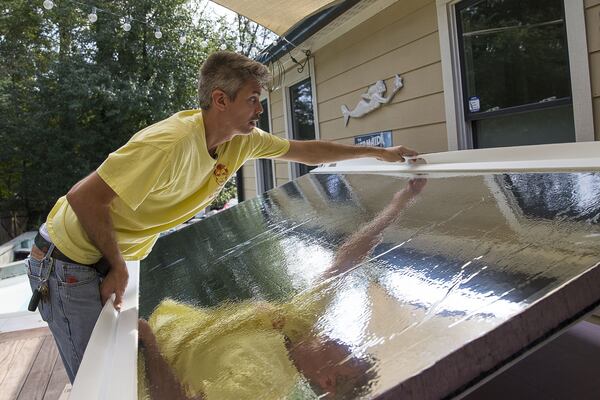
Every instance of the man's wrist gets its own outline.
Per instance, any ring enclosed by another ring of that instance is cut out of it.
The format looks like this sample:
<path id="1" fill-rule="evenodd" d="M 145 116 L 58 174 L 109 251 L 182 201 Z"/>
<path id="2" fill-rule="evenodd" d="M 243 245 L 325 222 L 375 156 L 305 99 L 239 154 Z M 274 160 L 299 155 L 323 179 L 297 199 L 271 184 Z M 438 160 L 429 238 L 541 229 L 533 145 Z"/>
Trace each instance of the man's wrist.
<path id="1" fill-rule="evenodd" d="M 118 258 L 107 259 L 111 270 L 121 270 L 125 269 L 126 271 L 126 263 L 122 257 L 118 257 Z"/>
<path id="2" fill-rule="evenodd" d="M 378 147 L 365 147 L 366 151 L 366 156 L 369 157 L 379 158 L 382 157 L 382 156 L 386 150 L 384 148 Z"/>
<path id="3" fill-rule="evenodd" d="M 376 150 L 376 157 L 381 160 L 385 160 L 386 158 L 386 157 L 385 153 L 389 151 L 385 148 L 377 147 L 373 149 Z"/>

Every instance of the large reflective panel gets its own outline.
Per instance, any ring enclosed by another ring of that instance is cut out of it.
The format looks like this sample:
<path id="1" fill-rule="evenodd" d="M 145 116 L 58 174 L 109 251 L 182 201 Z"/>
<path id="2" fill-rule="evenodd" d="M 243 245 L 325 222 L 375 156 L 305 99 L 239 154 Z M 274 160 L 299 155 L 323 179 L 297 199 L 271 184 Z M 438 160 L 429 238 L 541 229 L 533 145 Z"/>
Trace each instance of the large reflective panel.
<path id="1" fill-rule="evenodd" d="M 600 302 L 600 173 L 524 174 L 520 173 L 443 177 L 311 174 L 160 239 L 149 257 L 141 263 L 140 292 L 140 340 L 139 398 L 271 399 L 364 398 L 437 398 L 456 395 Z"/>

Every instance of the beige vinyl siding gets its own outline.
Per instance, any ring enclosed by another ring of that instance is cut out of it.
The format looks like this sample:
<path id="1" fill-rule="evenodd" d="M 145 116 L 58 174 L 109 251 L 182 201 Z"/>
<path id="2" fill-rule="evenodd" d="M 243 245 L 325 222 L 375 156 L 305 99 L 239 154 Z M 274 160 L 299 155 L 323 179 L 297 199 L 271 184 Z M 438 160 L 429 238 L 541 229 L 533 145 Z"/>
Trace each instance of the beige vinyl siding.
<path id="1" fill-rule="evenodd" d="M 447 150 L 447 141 L 445 137 L 446 133 L 446 125 L 443 121 L 443 123 L 412 127 L 405 129 L 400 129 L 392 130 L 393 145 L 402 145 L 416 149 L 427 149 L 427 152 L 442 152 Z M 353 137 L 334 139 L 336 143 L 353 145 L 354 141 Z"/>
<path id="2" fill-rule="evenodd" d="M 253 199 L 253 198 L 257 197 L 257 195 L 256 190 L 254 190 L 244 189 L 244 194 L 245 196 L 244 201 L 247 200 Z"/>
<path id="3" fill-rule="evenodd" d="M 254 160 L 248 160 L 243 166 L 243 172 L 244 178 L 246 178 L 250 177 L 255 178 L 256 175 L 255 170 Z"/>
<path id="4" fill-rule="evenodd" d="M 256 180 L 255 173 L 254 160 L 250 160 L 245 163 L 242 168 L 243 172 L 244 197 L 245 200 L 248 200 L 252 198 L 256 197 Z"/>
<path id="5" fill-rule="evenodd" d="M 588 50 L 590 54 L 589 61 L 593 101 L 594 123 L 595 139 L 600 141 L 600 0 L 585 0 L 585 10 Z"/>
<path id="6" fill-rule="evenodd" d="M 315 70 L 318 98 L 318 107 L 321 138 L 328 140 L 348 139 L 340 142 L 353 143 L 352 138 L 357 135 L 386 130 L 392 130 L 394 144 L 403 144 L 414 147 L 421 152 L 447 151 L 442 75 L 435 2 L 426 0 L 406 0 L 394 4 L 318 51 L 315 55 Z M 392 102 L 359 119 L 351 118 L 346 128 L 340 108 L 344 104 L 352 110 L 369 86 L 379 79 L 385 79 L 388 90 L 392 90 L 394 74 L 400 74 L 404 79 L 404 87 L 397 93 Z"/>
<path id="7" fill-rule="evenodd" d="M 272 121 L 272 133 L 278 136 L 285 138 L 286 134 L 284 126 L 285 126 L 284 119 L 283 115 L 273 118 Z"/>
<path id="8" fill-rule="evenodd" d="M 374 60 L 391 51 L 406 45 L 437 30 L 435 2 L 431 0 L 405 0 L 399 1 L 332 42 L 319 51 L 316 67 L 317 83 L 324 81 L 353 69 L 358 65 Z M 327 64 L 322 66 L 321 62 Z"/>
<path id="9" fill-rule="evenodd" d="M 407 73 L 402 75 L 405 83 L 404 87 L 400 90 L 387 107 L 428 95 L 439 93 L 443 92 L 442 70 L 440 61 L 435 63 Z M 339 119 L 341 115 L 340 105 L 344 104 L 351 108 L 355 106 L 362 93 L 366 92 L 364 88 L 360 88 L 351 92 L 319 103 L 319 115 L 321 123 L 327 122 L 334 119 Z M 387 88 L 391 88 L 393 84 L 393 78 L 386 81 Z M 376 120 L 375 113 L 362 118 L 367 121 L 370 117 Z M 349 125 L 356 121 L 351 119 Z"/>
<path id="10" fill-rule="evenodd" d="M 284 118 L 283 114 L 284 110 L 283 99 L 281 89 L 275 91 L 270 94 L 270 108 L 271 116 L 270 114 L 271 122 L 271 133 L 284 138 L 286 137 Z"/>
<path id="11" fill-rule="evenodd" d="M 280 182 L 286 183 L 289 179 L 289 167 L 287 162 L 283 161 L 275 161 L 274 164 L 276 180 L 277 180 L 276 185 L 277 186 L 281 185 L 282 183 Z"/>

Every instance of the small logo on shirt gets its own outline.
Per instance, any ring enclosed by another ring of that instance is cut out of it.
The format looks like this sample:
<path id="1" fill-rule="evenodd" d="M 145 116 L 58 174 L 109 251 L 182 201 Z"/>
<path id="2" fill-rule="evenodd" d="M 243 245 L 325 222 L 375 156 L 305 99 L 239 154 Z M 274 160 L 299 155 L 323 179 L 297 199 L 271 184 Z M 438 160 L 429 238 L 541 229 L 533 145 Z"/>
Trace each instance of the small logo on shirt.
<path id="1" fill-rule="evenodd" d="M 228 167 L 220 163 L 215 166 L 213 173 L 216 181 L 219 186 L 223 185 L 227 182 L 229 175 Z"/>

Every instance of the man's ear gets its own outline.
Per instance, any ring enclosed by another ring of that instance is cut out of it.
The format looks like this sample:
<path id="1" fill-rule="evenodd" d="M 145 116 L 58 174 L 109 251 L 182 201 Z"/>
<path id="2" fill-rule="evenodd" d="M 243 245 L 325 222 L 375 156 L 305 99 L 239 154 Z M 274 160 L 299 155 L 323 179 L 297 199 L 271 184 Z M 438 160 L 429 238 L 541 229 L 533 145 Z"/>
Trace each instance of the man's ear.
<path id="1" fill-rule="evenodd" d="M 229 99 L 229 98 L 226 93 L 219 89 L 215 89 L 211 94 L 212 103 L 212 107 L 214 107 L 218 110 L 221 111 L 225 111 L 228 105 Z"/>

